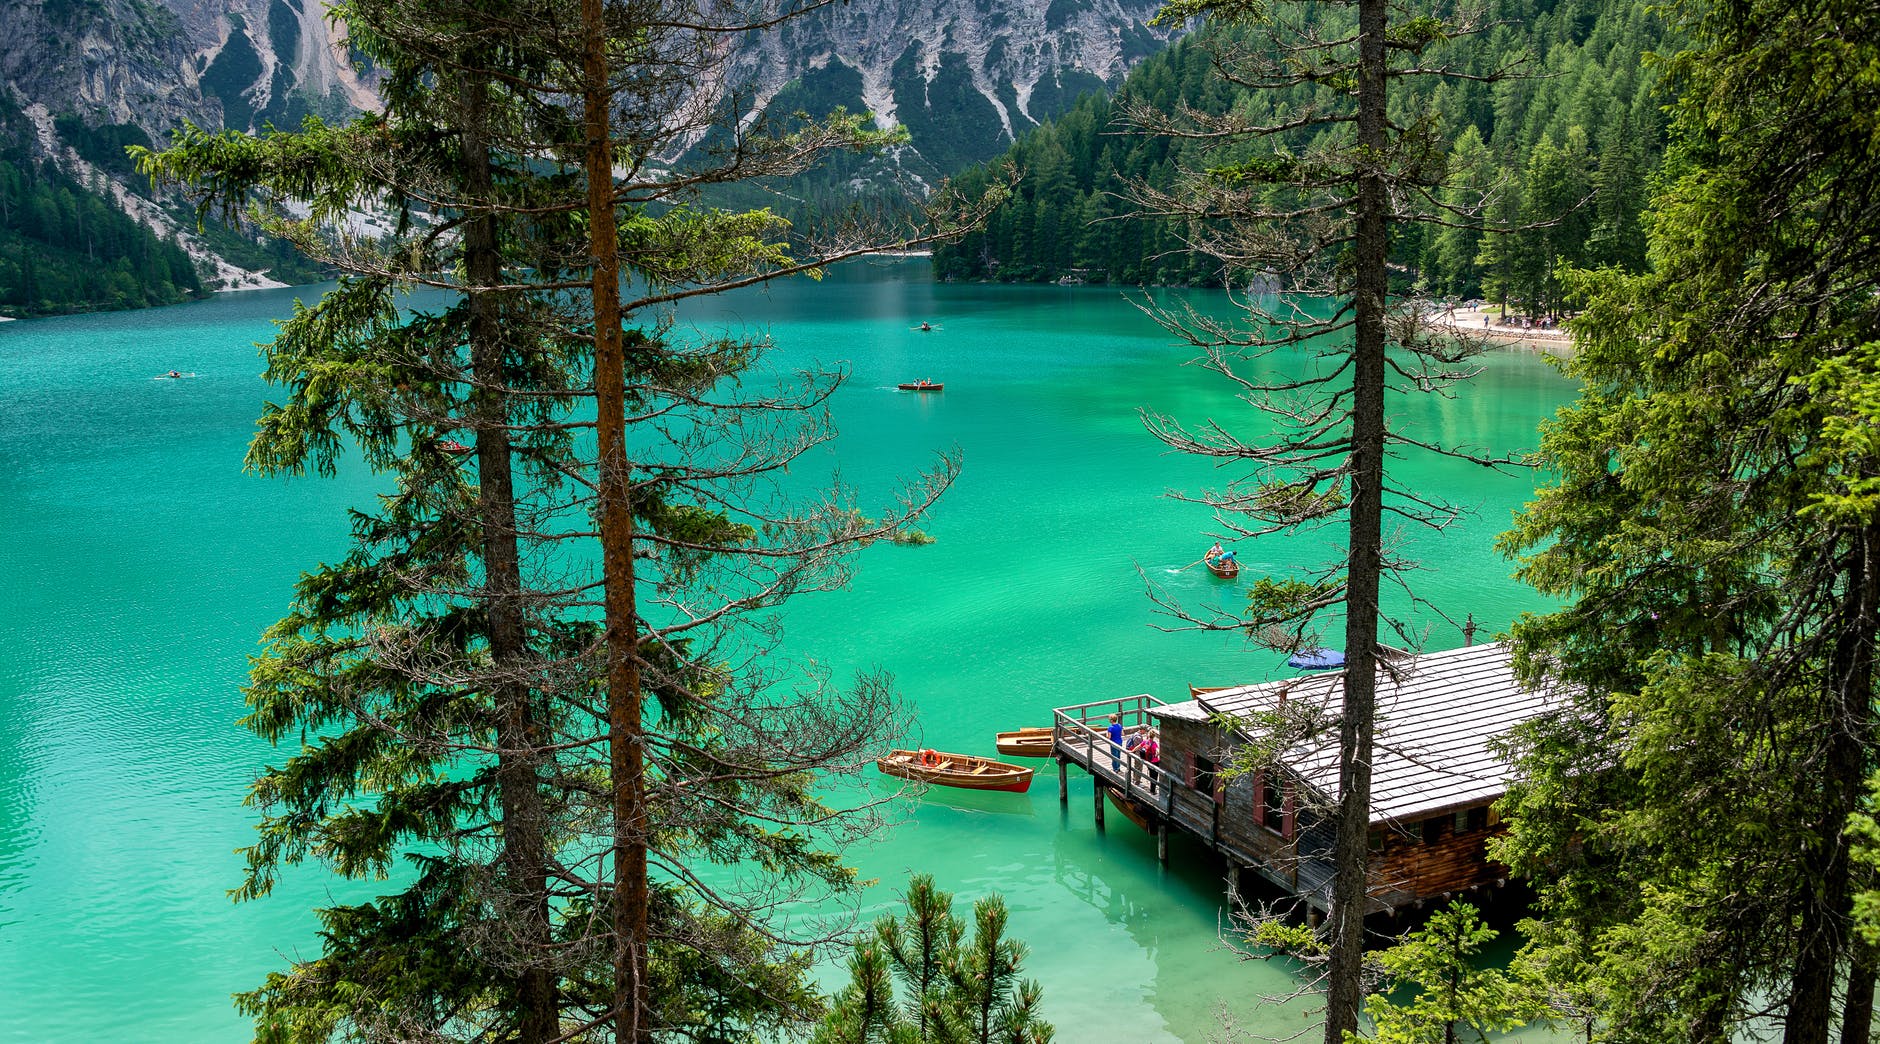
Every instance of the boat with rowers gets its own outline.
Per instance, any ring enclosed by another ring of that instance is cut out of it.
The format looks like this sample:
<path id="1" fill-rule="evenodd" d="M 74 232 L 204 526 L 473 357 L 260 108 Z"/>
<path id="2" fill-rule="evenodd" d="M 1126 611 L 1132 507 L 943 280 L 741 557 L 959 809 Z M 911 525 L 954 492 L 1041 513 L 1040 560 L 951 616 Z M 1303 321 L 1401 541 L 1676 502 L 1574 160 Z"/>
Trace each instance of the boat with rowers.
<path id="1" fill-rule="evenodd" d="M 926 392 L 936 392 L 942 390 L 944 384 L 923 378 L 916 381 L 897 384 L 900 390 Z"/>
<path id="2" fill-rule="evenodd" d="M 1029 789 L 1034 769 L 1008 764 L 984 757 L 926 749 L 917 751 L 895 749 L 876 761 L 877 768 L 885 774 L 932 784 L 968 789 L 1022 793 Z"/>

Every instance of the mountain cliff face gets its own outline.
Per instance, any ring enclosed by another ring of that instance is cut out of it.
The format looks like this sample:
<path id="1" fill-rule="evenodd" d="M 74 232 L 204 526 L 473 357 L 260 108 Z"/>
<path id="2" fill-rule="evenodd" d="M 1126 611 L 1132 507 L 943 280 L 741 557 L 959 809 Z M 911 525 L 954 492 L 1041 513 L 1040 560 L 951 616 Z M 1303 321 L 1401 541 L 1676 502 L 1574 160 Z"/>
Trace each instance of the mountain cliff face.
<path id="1" fill-rule="evenodd" d="M 34 133 L 3 144 L 35 154 L 84 184 L 111 183 L 105 194 L 169 236 L 183 232 L 159 208 L 126 201 L 149 190 L 120 160 L 123 143 L 161 143 L 186 120 L 208 127 L 255 130 L 267 124 L 294 127 L 307 112 L 336 117 L 375 104 L 370 84 L 354 67 L 322 0 L 0 0 L 0 109 L 25 116 Z M 1143 27 L 1160 0 L 849 0 L 751 37 L 731 57 L 722 87 L 734 91 L 746 113 L 772 105 L 823 113 L 837 105 L 872 112 L 882 126 L 907 126 L 913 144 L 897 158 L 918 176 L 944 174 L 998 154 L 1028 128 L 1067 109 L 1077 96 L 1119 81 L 1128 68 L 1166 43 L 1167 34 Z"/>
<path id="2" fill-rule="evenodd" d="M 372 93 L 352 69 L 319 0 L 169 0 L 162 4 L 136 0 L 0 0 L 0 84 L 20 109 L 42 106 L 54 115 L 75 114 L 88 126 L 133 125 L 158 142 L 186 119 L 205 126 L 250 130 L 266 119 L 285 125 L 308 111 L 339 113 L 372 104 Z"/>
<path id="3" fill-rule="evenodd" d="M 824 8 L 748 42 L 731 60 L 727 82 L 750 85 L 754 108 L 783 103 L 818 113 L 835 104 L 873 113 L 881 127 L 907 126 L 915 149 L 942 174 L 996 155 L 1027 129 L 1063 112 L 1081 95 L 1118 82 L 1132 65 L 1165 46 L 1169 33 L 1144 27 L 1161 0 L 857 0 Z"/>

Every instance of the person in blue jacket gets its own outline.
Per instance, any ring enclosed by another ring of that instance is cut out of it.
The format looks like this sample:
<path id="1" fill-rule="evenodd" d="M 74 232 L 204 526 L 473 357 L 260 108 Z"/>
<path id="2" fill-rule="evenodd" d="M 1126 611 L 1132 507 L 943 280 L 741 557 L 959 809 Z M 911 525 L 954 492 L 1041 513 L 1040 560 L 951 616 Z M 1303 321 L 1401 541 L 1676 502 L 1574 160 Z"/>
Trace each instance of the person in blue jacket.
<path id="1" fill-rule="evenodd" d="M 1112 746 L 1112 769 L 1120 772 L 1120 759 L 1119 755 L 1124 741 L 1124 728 L 1121 722 L 1121 713 L 1117 712 L 1110 715 L 1107 731 L 1108 738 Z"/>

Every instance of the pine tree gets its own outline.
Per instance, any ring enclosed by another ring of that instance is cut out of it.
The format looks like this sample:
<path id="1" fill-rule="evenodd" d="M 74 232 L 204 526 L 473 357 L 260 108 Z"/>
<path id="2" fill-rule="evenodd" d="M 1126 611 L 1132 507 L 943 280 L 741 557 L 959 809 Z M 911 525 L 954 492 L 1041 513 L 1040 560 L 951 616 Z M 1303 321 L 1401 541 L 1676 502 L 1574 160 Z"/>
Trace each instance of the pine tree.
<path id="1" fill-rule="evenodd" d="M 1610 271 L 1578 277 L 1588 304 L 1569 369 L 1585 390 L 1545 431 L 1540 460 L 1557 474 L 1505 539 L 1527 582 L 1567 604 L 1558 612 L 1522 621 L 1515 633 L 1528 675 L 1572 695 L 1567 708 L 1524 729 L 1516 744 L 1525 781 L 1509 796 L 1512 830 L 1499 856 L 1539 886 L 1541 914 L 1530 949 L 1559 985 L 1599 1012 L 1594 1039 L 1732 1041 L 1750 1024 L 1776 1019 L 1787 1044 L 1825 1044 L 1838 1021 L 1842 1042 L 1867 1041 L 1875 979 L 1872 950 L 1856 943 L 1854 895 L 1873 883 L 1848 830 L 1880 755 L 1875 709 L 1876 639 L 1880 637 L 1880 363 L 1874 229 L 1880 226 L 1880 166 L 1868 140 L 1845 127 L 1875 110 L 1880 30 L 1859 6 L 1755 3 L 1680 10 L 1695 46 L 1673 57 L 1675 148 L 1648 232 L 1653 271 L 1631 278 Z"/>
<path id="2" fill-rule="evenodd" d="M 931 1044 L 1046 1044 L 1055 1034 L 1040 1012 L 1042 990 L 1035 981 L 1019 979 L 1026 948 L 1006 935 L 1007 909 L 996 894 L 975 902 L 973 934 L 952 912 L 952 895 L 935 889 L 930 875 L 918 875 L 910 880 L 904 917 L 882 916 L 871 934 L 855 941 L 850 963 L 850 980 L 813 1036 L 811 1044 Z M 898 982 L 904 999 L 897 1003 L 893 989 Z"/>
<path id="3" fill-rule="evenodd" d="M 769 1037 L 817 1013 L 803 950 L 826 936 L 785 932 L 762 889 L 847 891 L 853 878 L 828 848 L 876 825 L 869 808 L 838 812 L 818 799 L 819 772 L 856 772 L 902 725 L 886 683 L 865 675 L 850 689 L 782 681 L 752 611 L 843 580 L 845 552 L 902 526 L 948 484 L 955 460 L 908 484 L 897 506 L 863 515 L 841 489 L 796 504 L 773 478 L 830 434 L 821 414 L 839 372 L 764 391 L 749 376 L 765 345 L 729 336 L 688 343 L 670 323 L 673 302 L 952 231 L 980 213 L 940 196 L 938 233 L 857 230 L 806 260 L 789 254 L 775 216 L 692 207 L 699 186 L 800 169 L 828 151 L 880 143 L 848 114 L 781 133 L 743 127 L 722 159 L 691 170 L 652 165 L 711 124 L 714 107 L 699 92 L 728 38 L 770 23 L 701 18 L 682 4 L 540 5 L 497 12 L 452 1 L 360 0 L 341 11 L 353 41 L 387 69 L 385 114 L 256 139 L 188 132 L 146 169 L 195 186 L 207 208 L 235 209 L 259 192 L 270 227 L 357 274 L 316 306 L 299 310 L 269 351 L 270 375 L 292 393 L 265 417 L 250 466 L 272 472 L 334 467 L 350 443 L 397 486 L 376 513 L 358 515 L 355 552 L 308 578 L 255 670 L 249 725 L 276 742 L 312 729 L 319 738 L 256 783 L 264 818 L 243 895 L 265 895 L 281 866 L 316 857 L 348 877 L 375 877 L 408 863 L 399 893 L 325 912 L 327 951 L 243 998 L 264 1037 L 486 1036 L 515 1040 Z M 388 204 L 399 219 L 395 239 L 370 243 L 348 235 L 350 210 Z M 696 872 L 711 862 L 766 869 L 750 894 Z M 437 312 L 401 313 L 399 289 L 441 288 L 451 301 Z M 575 435 L 598 428 L 599 457 Z"/>
<path id="4" fill-rule="evenodd" d="M 1412 490 L 1387 486 L 1386 453 L 1407 446 L 1453 453 L 1389 429 L 1385 414 L 1387 379 L 1393 371 L 1414 388 L 1444 387 L 1470 373 L 1461 363 L 1483 346 L 1430 331 L 1419 321 L 1427 305 L 1393 296 L 1388 262 L 1393 232 L 1420 219 L 1470 221 L 1468 210 L 1442 206 L 1445 148 L 1430 117 L 1395 123 L 1389 113 L 1394 83 L 1447 73 L 1439 57 L 1448 41 L 1477 31 L 1470 23 L 1393 9 L 1385 0 L 1357 0 L 1354 20 L 1323 18 L 1317 5 L 1275 5 L 1237 0 L 1184 0 L 1165 6 L 1159 20 L 1206 17 L 1260 32 L 1215 47 L 1216 74 L 1251 92 L 1283 92 L 1270 108 L 1213 115 L 1190 108 L 1169 112 L 1135 102 L 1123 108 L 1137 129 L 1204 147 L 1185 161 L 1179 178 L 1145 179 L 1130 186 L 1141 216 L 1178 224 L 1186 248 L 1228 266 L 1231 284 L 1262 280 L 1285 295 L 1246 295 L 1243 321 L 1222 321 L 1172 306 L 1147 309 L 1164 327 L 1203 351 L 1201 363 L 1237 382 L 1270 434 L 1245 442 L 1216 422 L 1191 432 L 1173 418 L 1144 411 L 1147 429 L 1172 448 L 1246 465 L 1226 488 L 1193 495 L 1228 529 L 1245 537 L 1345 520 L 1345 559 L 1312 580 L 1257 584 L 1244 618 L 1195 617 L 1160 595 L 1158 601 L 1196 627 L 1243 630 L 1265 644 L 1289 650 L 1317 644 L 1315 620 L 1329 609 L 1342 612 L 1346 662 L 1338 717 L 1340 773 L 1335 808 L 1324 810 L 1334 826 L 1336 875 L 1328 898 L 1325 1042 L 1339 1044 L 1356 1028 L 1363 994 L 1364 919 L 1368 906 L 1370 783 L 1385 579 L 1384 513 L 1439 525 L 1455 513 Z M 1320 372 L 1278 383 L 1245 373 L 1276 349 L 1309 345 L 1332 359 Z M 1330 315 L 1320 319 L 1297 298 L 1330 298 Z M 1476 78 L 1491 81 L 1507 74 L 1503 68 Z"/>
<path id="5" fill-rule="evenodd" d="M 1353 1038 L 1383 1044 L 1456 1044 L 1464 1039 L 1486 1043 L 1490 1033 L 1501 1034 L 1556 1015 L 1545 989 L 1533 981 L 1525 969 L 1503 970 L 1488 965 L 1481 948 L 1497 936 L 1471 904 L 1457 901 L 1434 913 L 1427 922 L 1395 945 L 1373 954 L 1387 985 L 1365 1003 L 1373 1026 L 1370 1032 Z M 1406 1003 L 1396 999 L 1412 988 L 1416 992 Z"/>

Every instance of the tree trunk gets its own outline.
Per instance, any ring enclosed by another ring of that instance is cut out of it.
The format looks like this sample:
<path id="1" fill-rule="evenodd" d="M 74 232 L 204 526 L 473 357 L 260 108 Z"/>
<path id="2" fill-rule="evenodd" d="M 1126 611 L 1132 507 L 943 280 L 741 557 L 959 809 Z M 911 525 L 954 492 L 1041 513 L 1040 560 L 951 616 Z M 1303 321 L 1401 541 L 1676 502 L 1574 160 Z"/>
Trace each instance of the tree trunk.
<path id="1" fill-rule="evenodd" d="M 593 257 L 592 292 L 598 455 L 598 509 L 603 568 L 606 672 L 613 818 L 614 1039 L 619 1044 L 651 1041 L 650 996 L 647 983 L 648 887 L 642 705 L 633 551 L 634 527 L 631 498 L 631 466 L 625 450 L 624 355 L 621 330 L 620 273 L 614 204 L 610 103 L 603 1 L 582 0 L 583 66 L 582 84 L 588 216 Z"/>
<path id="2" fill-rule="evenodd" d="M 1378 620 L 1381 567 L 1381 505 L 1384 439 L 1385 321 L 1388 287 L 1388 199 L 1382 166 L 1387 147 L 1385 38 L 1388 10 L 1385 0 L 1360 0 L 1359 25 L 1357 144 L 1367 166 L 1358 180 L 1354 257 L 1354 370 L 1346 607 L 1346 666 L 1340 735 L 1340 776 L 1325 1040 L 1327 1044 L 1342 1044 L 1347 1033 L 1356 1031 L 1363 997 L 1364 921 L 1368 875 L 1368 833 L 1378 642 Z"/>
<path id="3" fill-rule="evenodd" d="M 545 819 L 539 778 L 540 738 L 524 664 L 527 652 L 509 434 L 501 303 L 488 288 L 499 285 L 502 265 L 494 215 L 486 210 L 465 223 L 464 234 L 472 389 L 471 408 L 479 487 L 478 508 L 485 578 L 481 598 L 487 618 L 489 649 L 495 682 L 491 690 L 497 713 L 497 771 L 501 801 L 503 880 L 509 894 L 500 898 L 518 954 L 516 1042 L 538 1044 L 559 1036 L 555 979 L 546 965 L 551 941 L 546 870 Z M 470 206 L 488 205 L 494 195 L 487 136 L 488 84 L 474 76 L 464 89 L 463 168 Z"/>
<path id="4" fill-rule="evenodd" d="M 1876 954 L 1871 946 L 1858 941 L 1852 947 L 1851 966 L 1848 976 L 1839 1044 L 1870 1044 L 1876 982 L 1880 975 L 1880 967 L 1876 963 Z"/>
<path id="5" fill-rule="evenodd" d="M 1880 634 L 1880 526 L 1868 526 L 1855 532 L 1842 571 L 1846 584 L 1838 636 L 1829 658 L 1828 696 L 1835 714 L 1827 724 L 1828 742 L 1822 779 L 1821 838 L 1802 858 L 1801 880 L 1815 883 L 1803 892 L 1798 924 L 1800 947 L 1791 981 L 1784 1044 L 1826 1044 L 1833 1019 L 1833 993 L 1836 977 L 1849 950 L 1851 871 L 1844 825 L 1865 792 L 1866 760 L 1870 747 L 1876 634 Z"/>

